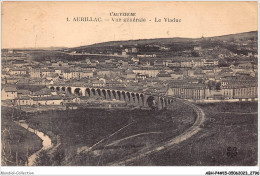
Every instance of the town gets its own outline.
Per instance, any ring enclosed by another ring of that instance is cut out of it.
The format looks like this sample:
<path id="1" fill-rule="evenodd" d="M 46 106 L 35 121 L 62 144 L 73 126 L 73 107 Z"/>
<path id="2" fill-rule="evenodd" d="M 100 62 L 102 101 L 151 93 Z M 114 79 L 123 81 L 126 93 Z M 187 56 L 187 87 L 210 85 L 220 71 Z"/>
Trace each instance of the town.
<path id="1" fill-rule="evenodd" d="M 257 101 L 257 94 L 258 90 L 257 83 L 258 77 L 257 58 L 257 36 L 253 37 L 245 37 L 237 40 L 231 37 L 226 40 L 218 40 L 202 38 L 198 39 L 187 49 L 187 47 L 178 51 L 170 45 L 164 44 L 146 44 L 120 45 L 103 49 L 95 48 L 84 49 L 80 48 L 61 49 L 57 51 L 49 51 L 52 53 L 56 53 L 57 57 L 53 54 L 42 54 L 48 51 L 21 50 L 9 49 L 2 49 L 2 102 L 7 105 L 15 105 L 31 107 L 58 106 L 63 107 L 69 103 L 80 104 L 88 102 L 88 104 L 101 104 L 106 101 L 111 107 L 111 104 L 126 104 L 115 97 L 110 98 L 111 101 L 104 100 L 100 97 L 86 97 L 86 92 L 78 92 L 65 89 L 54 89 L 55 86 L 74 86 L 106 89 L 125 90 L 135 92 L 146 92 L 175 97 L 195 102 L 241 101 Z M 205 47 L 205 42 L 213 45 Z M 73 59 L 69 59 L 77 56 L 77 60 Z"/>

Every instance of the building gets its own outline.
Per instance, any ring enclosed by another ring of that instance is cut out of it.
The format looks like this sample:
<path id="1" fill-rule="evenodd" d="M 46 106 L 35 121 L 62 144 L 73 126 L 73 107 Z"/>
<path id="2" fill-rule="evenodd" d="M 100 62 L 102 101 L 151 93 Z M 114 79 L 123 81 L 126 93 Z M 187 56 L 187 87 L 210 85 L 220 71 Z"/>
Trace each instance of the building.
<path id="1" fill-rule="evenodd" d="M 214 59 L 204 59 L 204 66 L 217 66 L 218 64 L 218 60 Z"/>
<path id="2" fill-rule="evenodd" d="M 173 68 L 177 68 L 181 67 L 181 62 L 175 61 L 171 61 L 173 62 L 168 62 L 168 67 Z"/>
<path id="3" fill-rule="evenodd" d="M 237 85 L 233 86 L 233 98 L 236 99 L 243 99 L 254 98 L 258 98 L 258 88 L 257 83 L 252 83 L 254 84 L 247 84 Z"/>
<path id="4" fill-rule="evenodd" d="M 62 98 L 63 100 L 63 104 L 72 103 L 80 103 L 81 102 L 81 98 L 84 98 L 82 99 L 87 98 L 89 97 L 82 97 L 80 98 L 76 96 L 67 96 Z"/>
<path id="5" fill-rule="evenodd" d="M 53 74 L 54 72 L 55 74 L 55 70 L 49 69 L 42 69 L 41 72 L 41 78 L 45 78 Z"/>
<path id="6" fill-rule="evenodd" d="M 127 52 L 126 51 L 122 51 L 122 56 L 127 56 Z"/>
<path id="7" fill-rule="evenodd" d="M 68 63 L 62 62 L 63 61 L 60 61 L 52 63 L 52 67 L 58 67 L 56 68 L 60 67 L 64 68 L 65 67 L 69 67 Z"/>
<path id="8" fill-rule="evenodd" d="M 158 80 L 163 81 L 171 80 L 172 78 L 170 74 L 163 70 L 162 71 L 161 70 L 157 76 Z"/>
<path id="9" fill-rule="evenodd" d="M 138 49 L 137 51 L 137 48 L 133 47 L 135 48 L 132 48 L 132 53 L 137 53 Z"/>
<path id="10" fill-rule="evenodd" d="M 122 82 L 108 80 L 107 82 L 106 80 L 105 86 L 107 87 L 120 88 L 125 87 L 125 85 L 121 83 Z"/>
<path id="11" fill-rule="evenodd" d="M 170 73 L 171 78 L 174 79 L 183 79 L 183 74 L 182 73 L 172 72 L 174 73 Z"/>
<path id="12" fill-rule="evenodd" d="M 137 74 L 139 73 L 142 74 L 147 75 L 149 77 L 156 77 L 159 73 L 161 71 L 152 67 L 144 67 L 142 68 L 137 68 L 133 69 L 133 72 Z"/>
<path id="13" fill-rule="evenodd" d="M 56 95 L 57 96 L 43 97 L 36 97 L 32 98 L 34 104 L 38 106 L 47 105 L 63 105 L 63 100 L 60 96 Z"/>
<path id="14" fill-rule="evenodd" d="M 15 87 L 4 87 L 1 91 L 1 99 L 4 100 L 9 100 L 16 99 L 18 97 L 17 90 Z"/>
<path id="15" fill-rule="evenodd" d="M 13 68 L 15 69 L 10 69 L 9 71 L 10 75 L 26 75 L 27 74 L 27 70 L 24 68 Z"/>
<path id="16" fill-rule="evenodd" d="M 203 84 L 188 83 L 184 82 L 177 82 L 175 83 L 171 83 L 167 91 L 167 95 L 168 95 L 180 98 L 187 99 L 192 99 L 196 100 L 201 99 L 205 99 L 206 95 L 206 91 L 207 87 Z"/>
<path id="17" fill-rule="evenodd" d="M 34 103 L 33 99 L 31 97 L 27 96 L 23 96 L 23 97 L 15 99 L 15 105 L 24 106 L 32 106 Z"/>
<path id="18" fill-rule="evenodd" d="M 55 81 L 59 79 L 59 74 L 54 72 L 52 73 L 47 76 L 46 77 L 47 80 L 51 80 Z"/>
<path id="19" fill-rule="evenodd" d="M 131 79 L 132 80 L 136 79 L 136 73 L 135 73 L 131 70 L 126 70 L 126 79 Z"/>
<path id="20" fill-rule="evenodd" d="M 10 77 L 8 78 L 2 78 L 3 80 L 2 79 L 2 84 L 16 84 L 17 83 L 19 79 L 17 78 Z"/>
<path id="21" fill-rule="evenodd" d="M 184 68 L 189 68 L 193 67 L 193 64 L 192 59 L 188 58 L 183 59 L 185 58 L 183 58 L 180 63 L 181 67 Z"/>
<path id="22" fill-rule="evenodd" d="M 201 46 L 194 46 L 194 51 L 200 51 L 202 49 Z"/>
<path id="23" fill-rule="evenodd" d="M 196 58 L 195 60 L 195 57 L 192 61 L 193 68 L 194 67 L 204 67 L 204 59 L 203 59 L 200 57 Z"/>
<path id="24" fill-rule="evenodd" d="M 71 70 L 64 70 L 63 74 L 62 74 L 64 79 L 67 80 L 72 79 L 72 75 L 70 71 Z"/>
<path id="25" fill-rule="evenodd" d="M 88 70 L 87 70 L 80 72 L 80 79 L 85 78 L 89 78 L 93 77 L 93 72 Z"/>
<path id="26" fill-rule="evenodd" d="M 139 61 L 139 58 L 132 57 L 132 59 L 131 60 L 136 63 L 140 62 Z"/>
<path id="27" fill-rule="evenodd" d="M 250 63 L 248 62 L 246 63 L 242 63 L 238 64 L 238 68 L 243 69 L 252 69 L 253 67 L 254 66 Z"/>
<path id="28" fill-rule="evenodd" d="M 38 91 L 34 92 L 33 91 L 32 97 L 50 97 L 52 95 L 51 92 L 53 90 L 46 88 L 44 88 Z"/>
<path id="29" fill-rule="evenodd" d="M 157 67 L 164 67 L 165 65 L 164 61 L 160 60 L 155 60 L 154 62 L 154 66 Z"/>
<path id="30" fill-rule="evenodd" d="M 230 86 L 237 85 L 244 85 L 248 84 L 257 83 L 257 78 L 249 76 L 225 76 L 227 77 L 222 77 L 221 80 L 221 86 L 232 85 Z"/>
<path id="31" fill-rule="evenodd" d="M 29 73 L 30 75 L 30 77 L 35 78 L 41 78 L 41 69 L 39 68 L 32 68 Z"/>
<path id="32" fill-rule="evenodd" d="M 106 82 L 102 80 L 95 80 L 93 81 L 92 82 L 92 87 L 105 87 L 106 86 Z"/>
<path id="33" fill-rule="evenodd" d="M 156 54 L 140 54 L 136 56 L 142 58 L 147 58 L 151 57 L 152 58 L 156 58 Z"/>
<path id="34" fill-rule="evenodd" d="M 136 79 L 141 80 L 145 80 L 147 77 L 147 75 L 142 74 L 138 73 L 136 76 Z"/>
<path id="35" fill-rule="evenodd" d="M 99 69 L 101 70 L 97 70 L 96 74 L 97 72 L 97 76 L 104 77 L 110 77 L 111 75 L 111 71 L 108 69 Z"/>

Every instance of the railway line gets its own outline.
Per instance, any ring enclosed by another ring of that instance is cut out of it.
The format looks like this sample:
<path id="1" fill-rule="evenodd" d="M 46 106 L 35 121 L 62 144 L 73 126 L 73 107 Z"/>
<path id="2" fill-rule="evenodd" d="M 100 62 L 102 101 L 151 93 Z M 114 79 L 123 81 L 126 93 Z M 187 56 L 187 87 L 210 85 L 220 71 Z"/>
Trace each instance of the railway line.
<path id="1" fill-rule="evenodd" d="M 194 104 L 184 100 L 180 100 L 176 99 L 176 101 L 180 101 L 180 103 L 182 103 L 193 108 L 193 109 L 196 113 L 196 119 L 193 125 L 185 131 L 185 132 L 178 136 L 173 138 L 173 139 L 166 141 L 165 142 L 150 148 L 145 148 L 127 158 L 123 159 L 122 160 L 118 162 L 114 162 L 107 165 L 121 166 L 119 165 L 127 165 L 134 161 L 145 157 L 151 154 L 156 152 L 168 150 L 175 146 L 175 145 L 180 143 L 188 139 L 200 131 L 200 125 L 203 124 L 203 123 L 205 119 L 205 115 L 202 109 Z"/>

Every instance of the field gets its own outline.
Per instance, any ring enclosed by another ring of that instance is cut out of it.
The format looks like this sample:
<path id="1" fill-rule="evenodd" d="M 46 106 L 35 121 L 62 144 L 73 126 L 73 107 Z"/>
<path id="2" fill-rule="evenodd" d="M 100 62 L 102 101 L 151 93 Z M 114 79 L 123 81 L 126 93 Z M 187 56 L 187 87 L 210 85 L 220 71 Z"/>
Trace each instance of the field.
<path id="1" fill-rule="evenodd" d="M 170 139 L 180 134 L 194 123 L 195 117 L 193 110 L 187 107 L 179 105 L 175 105 L 175 110 L 169 111 L 163 111 L 136 109 L 123 110 L 91 109 L 78 110 L 60 111 L 53 111 L 35 114 L 32 114 L 30 118 L 26 121 L 34 128 L 36 128 L 48 134 L 54 134 L 60 137 L 62 145 L 63 156 L 61 165 L 74 165 L 78 166 L 93 165 L 107 165 L 112 162 L 119 160 L 142 149 L 162 142 Z"/>
<path id="2" fill-rule="evenodd" d="M 202 130 L 197 134 L 189 139 L 165 152 L 157 153 L 130 164 L 131 165 L 161 165 L 190 166 L 188 165 L 197 166 L 253 166 L 257 165 L 258 128 L 257 113 L 257 103 L 251 102 L 243 102 L 239 103 L 227 103 L 205 104 L 198 105 L 205 111 L 206 121 L 202 127 Z"/>
<path id="3" fill-rule="evenodd" d="M 27 159 L 27 150 L 28 152 L 28 156 L 39 150 L 42 146 L 42 142 L 40 138 L 36 135 L 30 132 L 29 132 L 22 127 L 12 121 L 11 116 L 12 118 L 12 109 L 4 107 L 2 107 L 1 128 L 1 142 L 2 140 L 1 149 L 2 160 L 1 162 L 4 167 L 4 165 L 13 166 L 17 165 L 21 166 L 25 165 L 25 163 Z M 14 111 L 14 115 L 18 115 L 18 113 Z"/>

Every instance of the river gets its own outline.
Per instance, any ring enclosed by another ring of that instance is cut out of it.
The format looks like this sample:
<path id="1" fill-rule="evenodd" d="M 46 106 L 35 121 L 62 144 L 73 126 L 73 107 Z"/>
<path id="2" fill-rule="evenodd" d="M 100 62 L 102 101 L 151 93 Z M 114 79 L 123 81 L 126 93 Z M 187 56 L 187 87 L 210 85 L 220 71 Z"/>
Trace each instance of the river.
<path id="1" fill-rule="evenodd" d="M 35 134 L 40 138 L 41 138 L 42 142 L 42 146 L 44 146 L 39 150 L 31 155 L 28 159 L 28 166 L 32 166 L 34 165 L 38 154 L 43 150 L 47 150 L 51 148 L 52 147 L 52 143 L 50 137 L 44 134 L 44 133 L 34 129 L 30 128 L 29 125 L 24 122 L 21 123 L 17 122 L 17 124 L 21 126 L 30 132 L 34 133 Z"/>

